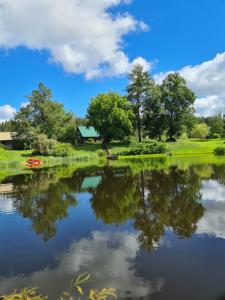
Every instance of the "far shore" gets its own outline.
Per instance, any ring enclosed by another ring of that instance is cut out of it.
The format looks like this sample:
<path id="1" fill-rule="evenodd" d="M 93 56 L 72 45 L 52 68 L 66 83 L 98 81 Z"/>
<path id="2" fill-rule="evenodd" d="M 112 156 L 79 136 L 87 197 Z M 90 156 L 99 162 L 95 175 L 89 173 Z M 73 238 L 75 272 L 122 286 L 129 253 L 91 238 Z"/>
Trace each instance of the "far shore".
<path id="1" fill-rule="evenodd" d="M 75 149 L 74 155 L 70 157 L 64 158 L 49 156 L 32 155 L 32 150 L 5 150 L 0 148 L 0 163 L 2 167 L 8 164 L 16 164 L 24 162 L 29 158 L 35 158 L 43 160 L 43 164 L 63 164 L 65 160 L 69 161 L 73 160 L 100 159 L 105 159 L 105 157 L 102 153 L 101 148 L 101 143 L 98 144 L 91 144 L 83 146 L 76 146 Z M 119 156 L 119 160 L 125 159 L 138 158 L 164 157 L 171 156 L 189 156 L 204 155 L 213 154 L 214 149 L 217 147 L 224 147 L 225 139 L 198 140 L 191 139 L 193 140 L 179 140 L 173 143 L 167 143 L 167 152 L 164 154 L 156 154 L 124 156 L 122 155 Z M 121 143 L 112 143 L 107 146 L 111 154 L 118 154 L 123 152 L 127 150 L 129 146 L 125 144 Z"/>

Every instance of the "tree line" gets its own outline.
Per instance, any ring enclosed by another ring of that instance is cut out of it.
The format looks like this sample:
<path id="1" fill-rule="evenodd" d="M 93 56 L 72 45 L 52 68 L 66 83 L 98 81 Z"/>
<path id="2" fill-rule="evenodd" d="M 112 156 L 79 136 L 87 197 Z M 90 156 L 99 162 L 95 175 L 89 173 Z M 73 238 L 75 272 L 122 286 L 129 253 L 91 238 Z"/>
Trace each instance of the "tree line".
<path id="1" fill-rule="evenodd" d="M 39 84 L 38 89 L 33 91 L 28 97 L 28 104 L 17 112 L 12 120 L 0 124 L 0 131 L 10 131 L 14 132 L 14 141 L 17 148 L 31 148 L 40 134 L 60 142 L 76 144 L 77 140 L 76 126 L 80 125 L 92 125 L 100 134 L 104 142 L 109 142 L 113 140 L 127 141 L 132 136 L 137 136 L 139 143 L 144 138 L 172 141 L 174 141 L 185 133 L 189 137 L 203 138 L 210 137 L 219 137 L 225 135 L 225 120 L 223 115 L 219 114 L 215 116 L 204 118 L 198 118 L 194 116 L 194 104 L 196 97 L 194 93 L 186 84 L 185 79 L 181 77 L 179 73 L 174 73 L 168 74 L 161 84 L 157 84 L 151 75 L 144 70 L 143 66 L 138 64 L 133 67 L 131 72 L 128 76 L 129 81 L 126 90 L 126 94 L 122 95 L 114 92 L 102 93 L 92 98 L 88 106 L 86 118 L 78 118 L 72 113 L 65 110 L 63 104 L 56 102 L 53 98 L 51 90 L 42 83 Z"/>

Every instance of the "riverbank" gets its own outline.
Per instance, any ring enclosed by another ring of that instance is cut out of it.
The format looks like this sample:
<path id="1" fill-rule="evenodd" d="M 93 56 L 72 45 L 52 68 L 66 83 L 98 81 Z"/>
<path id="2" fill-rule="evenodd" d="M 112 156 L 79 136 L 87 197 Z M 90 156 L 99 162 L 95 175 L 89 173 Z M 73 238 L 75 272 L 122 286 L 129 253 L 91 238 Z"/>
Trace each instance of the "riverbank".
<path id="1" fill-rule="evenodd" d="M 67 160 L 97 159 L 103 155 L 100 144 L 96 144 L 92 145 L 80 146 L 75 147 L 75 152 L 74 156 L 67 158 L 61 158 L 50 156 L 33 156 L 31 150 L 25 150 L 21 151 L 17 150 L 5 150 L 0 147 L 0 164 L 2 167 L 9 164 L 11 165 L 21 163 L 26 161 L 29 157 L 33 157 L 42 160 L 46 164 L 59 164 Z M 167 151 L 165 154 L 157 155 L 124 156 L 120 156 L 119 159 L 132 158 L 142 158 L 164 156 L 176 156 L 197 155 L 212 154 L 216 147 L 225 147 L 225 139 L 216 139 L 212 140 L 179 140 L 174 143 L 166 143 L 167 147 Z M 128 150 L 129 145 L 118 143 L 113 143 L 107 146 L 111 154 L 117 154 Z"/>

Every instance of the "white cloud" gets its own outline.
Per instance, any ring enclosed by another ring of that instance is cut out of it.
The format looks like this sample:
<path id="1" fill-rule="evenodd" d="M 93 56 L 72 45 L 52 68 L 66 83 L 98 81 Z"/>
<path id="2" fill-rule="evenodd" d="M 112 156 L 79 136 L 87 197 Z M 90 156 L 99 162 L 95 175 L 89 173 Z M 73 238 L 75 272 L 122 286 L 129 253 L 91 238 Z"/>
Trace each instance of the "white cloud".
<path id="1" fill-rule="evenodd" d="M 15 212 L 15 208 L 13 204 L 13 200 L 9 198 L 1 196 L 0 197 L 0 213 L 3 214 L 13 214 Z"/>
<path id="2" fill-rule="evenodd" d="M 0 123 L 11 119 L 11 117 L 12 119 L 15 113 L 16 113 L 16 109 L 11 106 L 6 104 L 7 105 L 0 106 Z"/>
<path id="3" fill-rule="evenodd" d="M 195 108 L 198 116 L 211 116 L 221 112 L 224 113 L 225 111 L 225 96 L 214 95 L 210 95 L 202 98 L 197 98 L 197 99 L 195 103 Z"/>
<path id="4" fill-rule="evenodd" d="M 130 297 L 137 299 L 147 297 L 157 292 L 160 292 L 166 281 L 160 277 L 150 281 L 143 278 L 137 274 L 135 267 L 135 260 L 140 250 L 140 246 L 137 240 L 137 234 L 125 232 L 102 232 L 96 231 L 92 233 L 91 238 L 83 239 L 72 244 L 68 251 L 58 258 L 58 265 L 51 269 L 47 267 L 43 270 L 37 271 L 26 276 L 21 275 L 4 278 L 2 277 L 0 281 L 0 288 L 2 292 L 7 292 L 16 288 L 21 288 L 25 286 L 39 286 L 44 293 L 48 294 L 50 299 L 57 299 L 59 294 L 64 290 L 68 290 L 71 279 L 85 271 L 89 272 L 94 277 L 94 288 L 110 287 L 115 288 L 119 291 L 119 299 L 124 299 L 129 294 Z"/>
<path id="5" fill-rule="evenodd" d="M 131 65 L 131 70 L 133 66 L 137 64 L 139 64 L 143 66 L 145 72 L 146 71 L 147 71 L 151 69 L 152 67 L 152 63 L 148 62 L 144 59 L 141 57 L 137 57 L 139 58 L 134 59 Z"/>
<path id="6" fill-rule="evenodd" d="M 204 214 L 204 216 L 199 222 L 197 225 L 197 229 L 196 233 L 199 234 L 204 234 L 211 235 L 217 237 L 219 237 L 225 239 L 225 201 L 223 202 L 210 201 L 206 203 L 205 202 L 204 206 L 206 210 Z"/>
<path id="7" fill-rule="evenodd" d="M 86 78 L 90 78 L 103 76 L 122 75 L 128 72 L 132 63 L 123 50 L 123 36 L 137 30 L 147 31 L 149 27 L 142 21 L 138 21 L 132 16 L 128 14 L 113 14 L 109 9 L 123 3 L 131 3 L 127 0 L 53 0 L 0 0 L 0 47 L 9 48 L 24 46 L 30 49 L 41 50 L 47 50 L 50 54 L 50 61 L 62 65 L 66 71 L 76 74 L 84 73 Z M 148 63 L 142 59 L 144 65 L 148 67 Z"/>
<path id="8" fill-rule="evenodd" d="M 212 201 L 221 202 L 225 202 L 225 185 L 219 183 L 215 180 L 208 180 L 202 182 L 202 188 L 200 192 L 201 192 L 203 202 L 204 201 Z"/>
<path id="9" fill-rule="evenodd" d="M 20 106 L 22 108 L 28 107 L 27 106 L 31 103 L 29 101 L 27 102 L 22 102 Z"/>
<path id="10" fill-rule="evenodd" d="M 205 210 L 203 218 L 198 222 L 197 227 L 197 232 L 195 233 L 202 234 L 206 234 L 225 239 L 225 185 L 219 183 L 215 180 L 206 180 L 208 181 L 203 181 L 203 185 L 201 191 L 203 203 Z"/>
<path id="11" fill-rule="evenodd" d="M 187 66 L 178 71 L 186 80 L 188 85 L 196 94 L 198 98 L 195 105 L 196 110 L 198 115 L 206 116 L 214 114 L 220 112 L 225 113 L 225 56 L 225 52 L 221 54 L 217 54 L 212 60 L 207 61 L 195 66 Z M 155 76 L 156 82 L 161 82 L 169 72 L 165 73 L 160 73 Z"/>

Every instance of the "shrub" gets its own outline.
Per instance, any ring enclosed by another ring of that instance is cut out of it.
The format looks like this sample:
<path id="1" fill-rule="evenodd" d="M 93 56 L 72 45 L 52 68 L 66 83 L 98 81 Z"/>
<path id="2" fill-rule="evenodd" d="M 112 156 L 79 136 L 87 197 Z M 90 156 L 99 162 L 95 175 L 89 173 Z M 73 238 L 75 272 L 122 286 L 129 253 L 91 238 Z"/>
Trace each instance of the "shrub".
<path id="1" fill-rule="evenodd" d="M 220 135 L 218 133 L 214 133 L 213 135 L 212 133 L 212 139 L 216 139 L 220 138 Z"/>
<path id="2" fill-rule="evenodd" d="M 99 150 L 98 149 L 97 154 L 99 157 L 103 157 L 107 155 L 106 154 L 103 150 Z"/>
<path id="3" fill-rule="evenodd" d="M 42 134 L 41 134 L 37 136 L 37 137 L 35 145 L 35 153 L 48 156 L 52 155 L 53 156 L 61 156 L 59 157 L 69 156 L 73 155 L 74 151 L 73 145 L 65 143 L 60 143 L 53 139 L 48 139 L 46 135 Z"/>
<path id="4" fill-rule="evenodd" d="M 67 156 L 71 156 L 73 155 L 75 150 L 74 149 L 72 145 L 70 144 L 65 143 L 61 143 L 57 142 L 54 148 L 53 155 L 56 156 L 64 157 Z"/>
<path id="5" fill-rule="evenodd" d="M 8 150 L 6 149 L 8 148 L 4 145 L 0 143 L 0 149 Z"/>
<path id="6" fill-rule="evenodd" d="M 89 144 L 93 144 L 94 143 L 94 139 L 92 138 L 88 138 L 87 143 Z"/>
<path id="7" fill-rule="evenodd" d="M 217 155 L 225 155 L 225 147 L 218 147 L 214 149 L 214 154 Z"/>
<path id="8" fill-rule="evenodd" d="M 35 150 L 38 154 L 45 155 L 50 156 L 48 155 L 53 155 L 55 147 L 57 143 L 57 141 L 52 139 L 48 139 L 46 135 L 42 134 L 39 134 L 36 139 L 35 147 L 34 145 Z"/>
<path id="9" fill-rule="evenodd" d="M 132 142 L 128 150 L 128 151 L 119 154 L 122 155 L 132 155 L 151 154 L 158 154 L 165 153 L 166 151 L 166 145 L 162 143 L 155 141 L 147 141 L 139 143 L 137 142 Z"/>

